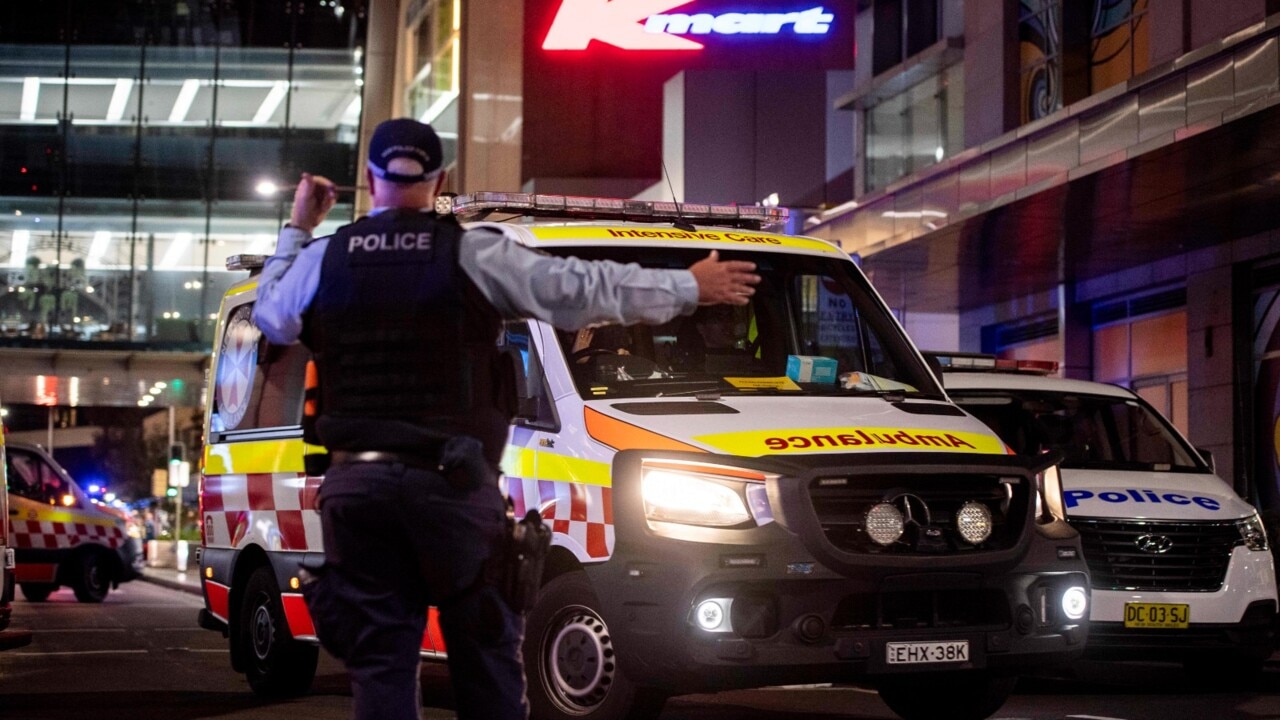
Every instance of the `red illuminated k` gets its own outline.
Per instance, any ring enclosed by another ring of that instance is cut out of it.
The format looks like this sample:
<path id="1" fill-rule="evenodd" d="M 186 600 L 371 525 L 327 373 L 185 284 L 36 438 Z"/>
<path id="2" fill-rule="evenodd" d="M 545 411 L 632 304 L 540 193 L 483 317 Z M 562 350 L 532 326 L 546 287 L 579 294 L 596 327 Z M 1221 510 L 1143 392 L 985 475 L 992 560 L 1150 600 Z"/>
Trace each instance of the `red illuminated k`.
<path id="1" fill-rule="evenodd" d="M 646 18 L 689 3 L 694 0 L 564 0 L 542 47 L 546 50 L 585 50 L 591 41 L 595 40 L 628 50 L 697 50 L 705 47 L 697 42 L 661 32 L 646 32 L 643 22 Z"/>

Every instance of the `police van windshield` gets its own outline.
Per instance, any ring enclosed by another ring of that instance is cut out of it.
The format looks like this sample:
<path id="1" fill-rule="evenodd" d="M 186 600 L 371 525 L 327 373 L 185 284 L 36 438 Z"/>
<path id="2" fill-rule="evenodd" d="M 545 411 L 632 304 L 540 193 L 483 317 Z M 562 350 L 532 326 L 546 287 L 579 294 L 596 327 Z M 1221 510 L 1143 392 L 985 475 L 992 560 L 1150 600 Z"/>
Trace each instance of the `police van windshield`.
<path id="1" fill-rule="evenodd" d="M 1064 468 L 1146 471 L 1206 472 L 1207 468 L 1193 454 L 1158 413 L 1141 401 L 1129 398 L 1037 391 L 952 390 L 950 394 L 955 402 L 989 426 L 1018 454 L 1034 454 L 1050 450 L 1062 451 Z"/>
<path id="2" fill-rule="evenodd" d="M 722 259 L 743 259 L 755 262 L 762 281 L 746 306 L 708 306 L 659 326 L 605 326 L 557 335 L 581 395 L 589 400 L 605 397 L 660 397 L 706 393 L 826 395 L 895 394 L 942 398 L 940 389 L 892 318 L 851 264 L 839 259 L 776 253 L 721 252 Z M 562 252 L 586 259 L 603 258 L 661 268 L 686 268 L 706 255 L 706 251 L 663 248 L 576 248 Z"/>

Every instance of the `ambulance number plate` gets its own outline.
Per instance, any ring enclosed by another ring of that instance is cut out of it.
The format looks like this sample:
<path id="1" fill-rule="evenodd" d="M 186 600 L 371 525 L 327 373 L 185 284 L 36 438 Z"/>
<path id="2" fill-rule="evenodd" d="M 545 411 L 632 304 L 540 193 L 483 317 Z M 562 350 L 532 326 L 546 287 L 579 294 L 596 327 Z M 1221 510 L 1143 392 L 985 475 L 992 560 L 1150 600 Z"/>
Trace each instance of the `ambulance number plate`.
<path id="1" fill-rule="evenodd" d="M 1189 625 L 1189 604 L 1153 603 L 1131 603 L 1124 604 L 1124 627 L 1140 629 L 1150 628 L 1171 629 L 1186 629 Z"/>
<path id="2" fill-rule="evenodd" d="M 969 641 L 965 640 L 952 641 L 922 642 L 886 642 L 886 663 L 891 664 L 913 664 L 967 662 L 969 658 Z"/>

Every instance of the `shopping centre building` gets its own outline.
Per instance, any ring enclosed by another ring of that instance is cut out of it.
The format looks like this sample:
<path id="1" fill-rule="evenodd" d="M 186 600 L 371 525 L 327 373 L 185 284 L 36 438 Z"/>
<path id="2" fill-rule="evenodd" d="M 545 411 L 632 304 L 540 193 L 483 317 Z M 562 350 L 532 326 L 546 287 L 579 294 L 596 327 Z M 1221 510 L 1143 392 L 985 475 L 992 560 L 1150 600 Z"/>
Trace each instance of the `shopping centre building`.
<path id="1" fill-rule="evenodd" d="M 1277 0 L 1081 0 L 766 0 L 744 8 L 726 0 L 293 0 L 278 3 L 61 1 L 0 9 L 0 273 L 0 360 L 10 369 L 0 387 L 6 401 L 66 406 L 73 378 L 82 404 L 132 404 L 151 392 L 145 364 L 161 356 L 190 368 L 187 393 L 199 392 L 210 319 L 223 289 L 238 276 L 223 269 L 226 255 L 270 251 L 298 171 L 321 172 L 345 186 L 334 224 L 363 210 L 361 141 L 382 118 L 407 115 L 432 122 L 445 137 L 455 191 L 484 189 L 746 203 L 768 201 L 794 208 L 793 230 L 829 239 L 856 256 L 919 345 L 1059 361 L 1065 374 L 1132 386 L 1214 456 L 1220 472 L 1272 508 L 1280 505 L 1276 418 L 1280 413 L 1280 12 Z M 197 404 L 199 397 L 161 394 L 160 403 Z M 91 371 L 119 379 L 89 383 Z M 286 189 L 263 194 L 263 180 Z"/>

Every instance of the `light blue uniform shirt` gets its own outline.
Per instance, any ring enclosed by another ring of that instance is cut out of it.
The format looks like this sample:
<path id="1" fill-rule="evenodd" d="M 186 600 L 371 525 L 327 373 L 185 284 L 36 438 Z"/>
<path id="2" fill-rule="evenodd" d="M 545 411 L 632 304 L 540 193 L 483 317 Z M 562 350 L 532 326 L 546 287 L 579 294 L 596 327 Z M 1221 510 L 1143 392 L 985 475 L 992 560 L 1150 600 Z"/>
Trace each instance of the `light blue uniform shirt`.
<path id="1" fill-rule="evenodd" d="M 498 312 L 508 319 L 530 318 L 545 321 L 560 329 L 572 330 L 597 324 L 662 324 L 677 316 L 693 313 L 697 309 L 698 283 L 690 271 L 646 269 L 638 265 L 545 255 L 518 243 L 501 225 L 491 224 L 467 231 L 459 242 L 459 265 Z M 267 260 L 260 277 L 252 320 L 272 344 L 296 343 L 303 329 L 303 316 L 316 294 L 329 237 L 319 238 L 302 247 L 311 237 L 309 232 L 287 226 L 280 232 L 275 253 Z"/>

